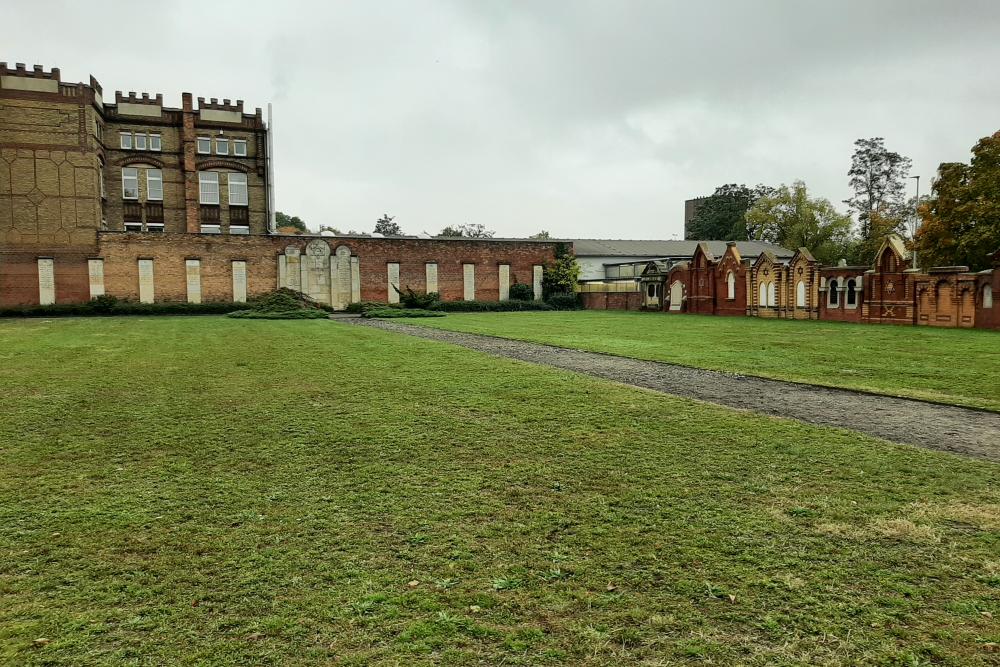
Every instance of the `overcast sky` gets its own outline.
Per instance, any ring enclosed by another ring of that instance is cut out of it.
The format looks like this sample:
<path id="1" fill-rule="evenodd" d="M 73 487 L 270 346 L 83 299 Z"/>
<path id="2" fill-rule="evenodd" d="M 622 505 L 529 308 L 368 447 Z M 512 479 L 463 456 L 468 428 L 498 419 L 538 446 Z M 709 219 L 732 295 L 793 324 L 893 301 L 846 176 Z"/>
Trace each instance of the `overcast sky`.
<path id="1" fill-rule="evenodd" d="M 888 147 L 912 158 L 925 190 L 940 161 L 966 160 L 977 139 L 1000 129 L 1000 1 L 918 0 L 600 1 L 381 0 L 377 2 L 256 2 L 82 3 L 14 0 L 6 3 L 1 60 L 61 67 L 63 81 L 83 81 L 95 74 L 110 100 L 115 90 L 162 93 L 168 105 L 179 106 L 182 90 L 204 97 L 244 99 L 249 108 L 274 103 L 276 207 L 318 225 L 368 231 L 384 211 L 396 216 L 405 233 L 436 232 L 446 225 L 480 222 L 503 236 L 522 236 L 544 229 L 559 237 L 658 238 L 682 237 L 683 201 L 727 182 L 777 184 L 803 179 L 814 194 L 839 202 L 848 195 L 846 175 L 855 138 L 884 135 Z"/>

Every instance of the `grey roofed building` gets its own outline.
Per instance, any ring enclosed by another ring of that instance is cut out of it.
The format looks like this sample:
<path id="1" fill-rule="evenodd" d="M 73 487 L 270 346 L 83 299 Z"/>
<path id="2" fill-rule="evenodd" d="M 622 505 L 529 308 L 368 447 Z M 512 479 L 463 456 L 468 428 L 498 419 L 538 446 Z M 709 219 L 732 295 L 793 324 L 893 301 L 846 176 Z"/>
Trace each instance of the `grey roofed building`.
<path id="1" fill-rule="evenodd" d="M 695 240 L 627 240 L 605 239 L 573 239 L 574 251 L 581 269 L 580 280 L 604 280 L 608 277 L 605 271 L 605 265 L 641 263 L 656 259 L 673 262 L 690 259 L 699 243 L 705 243 L 712 254 L 720 257 L 726 250 L 727 242 L 720 240 L 701 241 Z M 762 241 L 737 241 L 737 248 L 743 258 L 754 259 L 765 251 L 771 252 L 778 259 L 791 258 L 795 251 Z"/>

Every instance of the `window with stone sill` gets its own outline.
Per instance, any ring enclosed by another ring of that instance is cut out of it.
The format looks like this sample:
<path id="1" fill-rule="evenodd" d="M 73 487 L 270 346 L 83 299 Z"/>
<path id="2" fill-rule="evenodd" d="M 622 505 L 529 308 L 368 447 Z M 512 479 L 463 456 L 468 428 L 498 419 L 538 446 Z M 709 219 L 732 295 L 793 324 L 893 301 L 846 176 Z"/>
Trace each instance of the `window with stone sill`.
<path id="1" fill-rule="evenodd" d="M 229 155 L 229 142 L 228 138 L 218 138 L 216 141 L 216 155 Z"/>
<path id="2" fill-rule="evenodd" d="M 128 150 L 132 148 L 132 134 L 129 132 L 121 132 L 120 135 L 120 148 Z"/>
<path id="3" fill-rule="evenodd" d="M 207 136 L 199 136 L 197 139 L 197 152 L 200 154 L 211 154 L 211 138 Z"/>
<path id="4" fill-rule="evenodd" d="M 158 152 L 161 151 L 161 134 L 149 134 L 149 150 Z"/>
<path id="5" fill-rule="evenodd" d="M 208 234 L 221 234 L 221 226 L 217 224 L 201 224 L 201 233 Z"/>
<path id="6" fill-rule="evenodd" d="M 140 133 L 134 133 L 134 148 L 137 150 L 146 150 L 147 142 L 147 135 Z"/>
<path id="7" fill-rule="evenodd" d="M 230 235 L 249 235 L 250 231 L 249 226 L 245 225 L 230 225 L 229 230 Z"/>
<path id="8" fill-rule="evenodd" d="M 228 199 L 230 206 L 248 206 L 248 196 L 247 175 L 240 173 L 229 173 L 227 177 L 229 198 Z"/>
<path id="9" fill-rule="evenodd" d="M 124 228 L 126 232 L 142 232 L 142 224 L 133 222 L 124 222 Z"/>
<path id="10" fill-rule="evenodd" d="M 146 228 L 147 226 L 147 232 L 154 233 L 164 233 L 164 223 L 147 223 Z"/>
<path id="11" fill-rule="evenodd" d="M 247 141 L 240 139 L 234 139 L 233 142 L 233 155 L 243 157 L 247 156 Z"/>

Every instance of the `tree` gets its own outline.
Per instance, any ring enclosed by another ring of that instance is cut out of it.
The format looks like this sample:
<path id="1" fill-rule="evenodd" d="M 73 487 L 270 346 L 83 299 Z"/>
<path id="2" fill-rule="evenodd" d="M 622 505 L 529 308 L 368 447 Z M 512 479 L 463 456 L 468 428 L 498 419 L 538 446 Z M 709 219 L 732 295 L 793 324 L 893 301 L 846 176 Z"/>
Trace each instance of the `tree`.
<path id="1" fill-rule="evenodd" d="M 377 220 L 374 229 L 374 233 L 385 235 L 394 236 L 402 235 L 402 230 L 399 224 L 394 222 L 394 216 L 389 216 L 387 213 Z"/>
<path id="2" fill-rule="evenodd" d="M 337 228 L 333 227 L 329 225 L 321 224 L 318 230 L 321 233 L 327 231 L 334 233 L 336 235 L 340 235 L 341 231 Z"/>
<path id="3" fill-rule="evenodd" d="M 491 230 L 487 230 L 483 224 L 463 224 L 456 227 L 448 226 L 441 230 L 437 237 L 456 237 L 479 238 L 494 238 L 495 232 Z"/>
<path id="4" fill-rule="evenodd" d="M 973 149 L 970 164 L 958 163 L 942 163 L 932 187 L 932 196 L 918 207 L 922 224 L 917 234 L 916 244 L 923 266 L 944 265 L 968 265 L 973 271 L 990 267 L 989 255 L 1000 248 L 1000 131 L 992 135 L 980 139 Z"/>
<path id="5" fill-rule="evenodd" d="M 275 213 L 277 227 L 290 227 L 295 229 L 302 233 L 310 233 L 305 223 L 297 216 L 290 216 L 287 214 L 277 210 Z"/>
<path id="6" fill-rule="evenodd" d="M 542 240 L 551 239 L 550 232 L 543 230 L 527 238 L 531 239 Z"/>
<path id="7" fill-rule="evenodd" d="M 851 167 L 848 173 L 850 186 L 854 191 L 854 196 L 844 201 L 857 215 L 859 223 L 860 259 L 864 262 L 871 261 L 885 235 L 892 232 L 905 234 L 905 222 L 908 216 L 905 206 L 905 184 L 911 165 L 911 160 L 885 148 L 883 137 L 856 140 Z"/>
<path id="8" fill-rule="evenodd" d="M 546 298 L 554 294 L 572 294 L 579 279 L 580 267 L 575 258 L 564 243 L 558 243 L 556 249 L 556 257 L 554 262 L 546 264 L 543 270 L 543 293 Z"/>
<path id="9" fill-rule="evenodd" d="M 789 248 L 807 247 L 820 263 L 833 264 L 840 258 L 852 255 L 852 221 L 849 215 L 838 212 L 827 199 L 809 197 L 805 182 L 797 181 L 790 186 L 782 185 L 773 194 L 760 198 L 746 214 L 747 226 L 755 230 L 755 239 L 766 241 Z"/>
<path id="10" fill-rule="evenodd" d="M 716 188 L 715 192 L 699 204 L 697 211 L 689 226 L 690 238 L 704 240 L 747 240 L 754 237 L 754 231 L 748 228 L 745 214 L 759 198 L 773 194 L 774 188 L 759 184 L 752 188 L 742 184 L 726 184 Z"/>

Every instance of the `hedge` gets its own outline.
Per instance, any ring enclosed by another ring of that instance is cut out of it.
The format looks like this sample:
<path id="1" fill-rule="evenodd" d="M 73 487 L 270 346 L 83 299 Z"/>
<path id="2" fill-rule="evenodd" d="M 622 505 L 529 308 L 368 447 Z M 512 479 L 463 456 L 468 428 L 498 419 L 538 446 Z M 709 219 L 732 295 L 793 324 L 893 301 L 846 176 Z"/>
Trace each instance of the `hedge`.
<path id="1" fill-rule="evenodd" d="M 325 310 L 308 308 L 299 309 L 283 311 L 271 311 L 243 310 L 231 312 L 226 316 L 230 318 L 245 319 L 282 320 L 317 319 L 325 319 L 330 316 Z"/>
<path id="2" fill-rule="evenodd" d="M 505 300 L 507 301 L 446 301 L 435 304 L 431 309 L 447 312 L 503 312 L 526 311 L 544 311 L 555 310 L 552 306 L 544 302 L 536 301 Z"/>
<path id="3" fill-rule="evenodd" d="M 248 308 L 246 303 L 212 302 L 199 304 L 178 302 L 174 303 L 157 303 L 119 302 L 111 304 L 90 302 L 79 304 L 56 304 L 40 306 L 29 306 L 0 308 L 0 317 L 24 317 L 28 318 L 47 317 L 70 317 L 142 315 L 148 316 L 167 315 L 195 315 L 224 314 Z"/>

